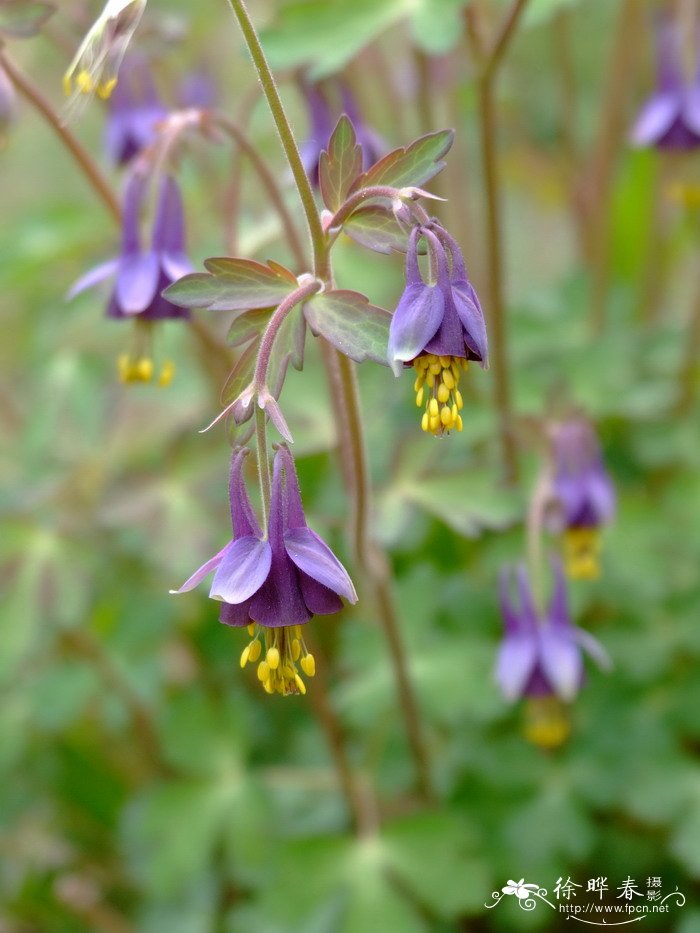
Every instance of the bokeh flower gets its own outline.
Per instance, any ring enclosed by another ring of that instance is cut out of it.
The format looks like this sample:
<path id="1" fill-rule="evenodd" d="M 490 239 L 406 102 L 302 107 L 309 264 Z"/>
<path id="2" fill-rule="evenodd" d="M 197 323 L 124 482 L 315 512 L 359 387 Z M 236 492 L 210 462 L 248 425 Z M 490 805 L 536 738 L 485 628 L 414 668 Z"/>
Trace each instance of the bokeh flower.
<path id="1" fill-rule="evenodd" d="M 596 579 L 600 573 L 599 557 L 601 540 L 600 528 L 614 518 L 616 503 L 615 489 L 603 461 L 600 445 L 592 425 L 582 417 L 575 417 L 550 426 L 552 474 L 547 512 L 547 520 L 551 530 L 563 535 L 566 572 L 573 579 Z"/>
<path id="2" fill-rule="evenodd" d="M 102 12 L 88 32 L 64 75 L 63 82 L 64 91 L 74 104 L 79 97 L 86 97 L 95 93 L 103 99 L 109 98 L 116 86 L 119 68 L 146 6 L 147 0 L 108 0 Z"/>
<path id="3" fill-rule="evenodd" d="M 119 256 L 94 268 L 76 283 L 69 293 L 69 298 L 110 277 L 115 277 L 115 284 L 107 308 L 107 316 L 114 319 L 132 319 L 137 321 L 136 344 L 134 353 L 120 355 L 118 362 L 120 378 L 125 382 L 150 382 L 155 374 L 152 355 L 152 327 L 154 322 L 170 319 L 189 319 L 190 312 L 169 302 L 161 294 L 165 288 L 193 269 L 185 251 L 184 218 L 181 194 L 175 180 L 170 176 L 162 177 L 153 228 L 151 249 L 145 250 L 141 248 L 140 217 L 146 191 L 146 181 L 140 173 L 133 173 L 127 184 L 124 203 L 121 252 Z M 168 385 L 174 374 L 174 364 L 167 359 L 159 371 L 158 384 Z"/>
<path id="4" fill-rule="evenodd" d="M 233 538 L 222 550 L 198 569 L 176 593 L 183 593 L 192 589 L 211 572 L 215 571 L 209 597 L 223 602 L 219 621 L 234 627 L 247 627 L 252 639 L 241 654 L 241 666 L 258 661 L 265 650 L 256 672 L 267 693 L 306 693 L 305 684 L 297 669 L 297 660 L 308 677 L 315 673 L 315 660 L 305 647 L 301 627 L 315 615 L 333 614 L 342 608 L 342 597 L 354 604 L 358 599 L 348 573 L 329 547 L 306 523 L 293 458 L 284 445 L 275 452 L 268 526 L 264 534 L 252 508 L 245 486 L 242 470 L 247 448 L 233 452 L 229 489 Z"/>
<path id="5" fill-rule="evenodd" d="M 463 426 L 460 411 L 464 405 L 458 383 L 470 360 L 478 361 L 484 369 L 488 364 L 488 347 L 485 323 L 479 300 L 468 278 L 461 251 L 452 237 L 435 222 L 428 226 L 417 226 L 411 231 L 406 258 L 406 286 L 391 322 L 388 349 L 388 361 L 397 377 L 404 366 L 413 366 L 416 371 L 415 389 L 417 407 L 424 409 L 421 422 L 422 430 L 441 436 L 451 430 L 461 431 Z M 418 262 L 418 246 L 420 238 L 425 238 L 428 248 L 430 281 L 424 279 Z"/>
<path id="6" fill-rule="evenodd" d="M 495 677 L 505 698 L 511 702 L 524 697 L 531 699 L 529 727 L 525 732 L 536 744 L 549 747 L 557 746 L 565 740 L 569 732 L 568 720 L 558 701 L 570 702 L 575 698 L 584 680 L 583 651 L 587 653 L 603 668 L 610 668 L 610 659 L 602 646 L 592 635 L 571 623 L 564 573 L 560 561 L 553 562 L 554 583 L 549 605 L 544 613 L 538 612 L 526 568 L 521 565 L 515 570 L 518 598 L 517 603 L 511 599 L 511 573 L 509 569 L 502 570 L 500 585 L 500 605 L 505 631 L 498 655 Z"/>
<path id="7" fill-rule="evenodd" d="M 700 67 L 692 78 L 688 79 L 684 74 L 682 48 L 683 36 L 680 27 L 673 20 L 663 17 L 657 23 L 657 86 L 655 92 L 643 106 L 632 129 L 631 138 L 633 144 L 642 147 L 653 146 L 659 149 L 674 150 L 687 150 L 696 148 L 700 143 Z"/>
<path id="8" fill-rule="evenodd" d="M 124 165 L 157 139 L 157 124 L 167 116 L 167 110 L 161 102 L 147 61 L 142 55 L 131 54 L 126 56 L 119 70 L 119 81 L 110 99 L 109 109 L 105 132 L 105 147 L 109 158 L 114 164 Z"/>

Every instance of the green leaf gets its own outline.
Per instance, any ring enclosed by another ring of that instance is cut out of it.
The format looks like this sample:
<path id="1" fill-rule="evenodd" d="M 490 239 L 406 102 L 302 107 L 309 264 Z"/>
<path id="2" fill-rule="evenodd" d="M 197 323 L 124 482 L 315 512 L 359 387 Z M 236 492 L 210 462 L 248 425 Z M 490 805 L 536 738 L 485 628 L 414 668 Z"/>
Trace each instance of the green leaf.
<path id="1" fill-rule="evenodd" d="M 408 235 L 399 224 L 391 211 L 378 205 L 367 205 L 355 211 L 343 225 L 343 231 L 361 245 L 380 253 L 390 254 L 392 251 L 407 252 Z"/>
<path id="2" fill-rule="evenodd" d="M 29 38 L 38 33 L 42 25 L 55 11 L 54 4 L 45 2 L 33 2 L 27 3 L 22 0 L 5 0 L 0 9 L 0 35 L 16 38 Z"/>
<path id="3" fill-rule="evenodd" d="M 454 139 L 454 130 L 448 129 L 428 134 L 418 138 L 408 146 L 390 152 L 360 177 L 351 188 L 353 192 L 365 187 L 381 185 L 399 188 L 424 185 L 445 167 L 445 162 L 441 160 L 451 147 Z"/>
<path id="4" fill-rule="evenodd" d="M 365 295 L 349 290 L 335 290 L 314 296 L 304 304 L 304 315 L 315 336 L 321 335 L 342 353 L 357 362 L 371 360 L 387 366 L 387 347 L 391 315 L 384 309 L 371 305 Z"/>
<path id="5" fill-rule="evenodd" d="M 273 69 L 287 69 L 310 64 L 309 76 L 313 81 L 340 70 L 363 48 L 374 40 L 384 31 L 399 21 L 411 8 L 411 0 L 384 0 L 380 4 L 373 0 L 292 0 L 279 11 L 275 23 L 262 32 L 262 42 Z"/>
<path id="6" fill-rule="evenodd" d="M 183 277 L 164 291 L 165 298 L 180 306 L 220 311 L 230 311 L 269 308 L 277 305 L 297 286 L 296 277 L 278 264 L 263 264 L 252 260 L 233 258 L 215 258 L 206 260 L 204 264 L 209 273 L 194 273 Z"/>
<path id="7" fill-rule="evenodd" d="M 319 183 L 324 203 L 329 210 L 336 212 L 345 200 L 352 185 L 362 171 L 362 150 L 356 139 L 355 130 L 349 118 L 344 114 L 338 122 L 329 140 L 327 149 L 321 153 L 319 167 Z"/>
<path id="8" fill-rule="evenodd" d="M 268 308 L 250 310 L 236 316 L 227 333 L 227 340 L 230 345 L 236 347 L 247 343 L 251 340 L 259 338 L 267 325 L 274 309 Z"/>

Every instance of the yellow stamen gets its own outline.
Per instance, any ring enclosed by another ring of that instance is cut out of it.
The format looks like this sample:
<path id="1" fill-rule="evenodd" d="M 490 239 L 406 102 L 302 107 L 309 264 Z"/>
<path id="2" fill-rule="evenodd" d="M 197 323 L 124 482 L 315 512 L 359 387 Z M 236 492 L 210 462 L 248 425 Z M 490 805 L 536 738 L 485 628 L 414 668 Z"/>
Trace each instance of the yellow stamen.
<path id="1" fill-rule="evenodd" d="M 541 697 L 531 697 L 527 700 L 524 713 L 523 733 L 528 740 L 541 748 L 548 750 L 557 748 L 564 744 L 570 734 L 571 728 L 569 716 L 566 708 L 562 701 L 555 696 L 545 696 Z"/>
<path id="2" fill-rule="evenodd" d="M 252 637 L 255 633 L 255 624 L 251 623 L 247 627 L 248 634 Z"/>
<path id="3" fill-rule="evenodd" d="M 175 366 L 174 362 L 170 360 L 166 360 L 163 364 L 158 379 L 158 385 L 161 387 L 167 387 L 172 383 L 175 373 Z"/>
<path id="4" fill-rule="evenodd" d="M 111 95 L 117 83 L 117 78 L 112 78 L 107 81 L 99 83 L 96 88 L 98 96 L 103 100 L 107 100 Z"/>
<path id="5" fill-rule="evenodd" d="M 249 648 L 249 653 L 248 660 L 252 663 L 256 662 L 261 655 L 262 647 L 260 641 L 257 639 L 250 643 Z"/>
<path id="6" fill-rule="evenodd" d="M 250 653 L 250 644 L 243 649 L 240 658 L 240 667 L 243 668 L 245 667 L 249 659 Z"/>
<path id="7" fill-rule="evenodd" d="M 594 580 L 600 577 L 600 565 L 599 558 L 601 547 L 600 533 L 598 529 L 593 527 L 574 527 L 567 529 L 564 533 L 564 563 L 567 574 L 570 578 L 580 580 Z"/>
<path id="8" fill-rule="evenodd" d="M 294 638 L 292 642 L 292 658 L 295 662 L 299 659 L 301 652 L 301 646 L 300 642 L 298 638 Z"/>
<path id="9" fill-rule="evenodd" d="M 412 361 L 418 375 L 414 383 L 417 407 L 424 409 L 421 419 L 421 427 L 424 432 L 440 436 L 452 430 L 460 431 L 464 428 L 460 413 L 464 405 L 463 398 L 458 386 L 461 375 L 465 368 L 467 361 L 463 358 L 425 354 Z"/>
<path id="10" fill-rule="evenodd" d="M 270 670 L 269 666 L 266 661 L 261 661 L 257 669 L 257 676 L 260 681 L 264 682 L 268 679 L 270 674 Z"/>
<path id="11" fill-rule="evenodd" d="M 82 70 L 76 75 L 75 80 L 76 88 L 80 94 L 90 94 L 94 89 L 94 83 L 92 78 L 86 70 Z"/>
<path id="12" fill-rule="evenodd" d="M 299 674 L 295 674 L 294 680 L 299 691 L 302 695 L 306 695 L 306 687 L 302 679 Z"/>
<path id="13" fill-rule="evenodd" d="M 300 663 L 303 671 L 309 677 L 313 677 L 315 674 L 315 660 L 313 655 L 309 653 L 302 658 Z"/>
<path id="14" fill-rule="evenodd" d="M 266 656 L 266 660 L 271 670 L 275 670 L 279 667 L 280 661 L 280 654 L 279 650 L 275 647 L 270 647 L 267 651 Z"/>
<path id="15" fill-rule="evenodd" d="M 297 667 L 299 659 L 301 668 L 308 677 L 313 677 L 316 669 L 314 656 L 307 651 L 301 632 L 301 626 L 284 626 L 272 629 L 251 626 L 258 635 L 244 649 L 241 656 L 241 667 L 250 662 L 254 662 L 264 653 L 264 659 L 257 665 L 257 677 L 268 694 L 277 693 L 284 696 L 306 692 L 306 686 L 299 674 Z M 264 647 L 261 643 L 260 635 L 264 631 Z"/>

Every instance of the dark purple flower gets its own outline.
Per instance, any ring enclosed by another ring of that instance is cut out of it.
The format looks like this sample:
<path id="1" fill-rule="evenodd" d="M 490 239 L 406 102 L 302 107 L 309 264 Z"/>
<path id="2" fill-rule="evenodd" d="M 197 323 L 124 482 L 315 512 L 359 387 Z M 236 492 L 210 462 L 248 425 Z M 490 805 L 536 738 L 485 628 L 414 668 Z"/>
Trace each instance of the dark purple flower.
<path id="1" fill-rule="evenodd" d="M 595 579 L 599 574 L 600 527 L 613 519 L 616 505 L 615 489 L 605 468 L 599 443 L 592 425 L 581 416 L 550 426 L 552 461 L 552 476 L 547 519 L 551 530 L 564 535 L 566 571 L 574 579 Z"/>
<path id="2" fill-rule="evenodd" d="M 150 69 L 145 58 L 137 53 L 126 56 L 119 69 L 119 80 L 110 98 L 108 117 L 105 132 L 105 147 L 109 158 L 114 164 L 123 165 L 127 163 L 157 138 L 157 124 L 167 116 L 167 110 L 160 101 Z"/>
<path id="3" fill-rule="evenodd" d="M 215 571 L 209 597 L 223 602 L 219 621 L 234 627 L 248 626 L 253 640 L 244 650 L 240 663 L 257 660 L 261 653 L 259 637 L 264 634 L 266 653 L 258 668 L 258 676 L 267 692 L 293 693 L 306 690 L 295 666 L 301 654 L 301 669 L 313 677 L 314 659 L 306 650 L 300 628 L 314 616 L 335 613 L 342 608 L 341 596 L 354 604 L 358 599 L 348 573 L 328 546 L 306 523 L 293 458 L 286 447 L 280 445 L 274 457 L 271 499 L 267 533 L 263 533 L 248 498 L 242 473 L 243 462 L 249 451 L 245 448 L 235 452 L 232 461 L 229 487 L 233 538 L 223 549 L 195 572 L 176 593 L 182 593 L 192 589 L 211 572 Z"/>
<path id="4" fill-rule="evenodd" d="M 682 34 L 679 26 L 667 18 L 661 18 L 657 26 L 657 89 L 642 108 L 631 132 L 631 142 L 637 146 L 654 146 L 660 149 L 675 150 L 687 150 L 696 148 L 700 143 L 700 68 L 691 81 L 684 76 L 682 64 Z"/>
<path id="5" fill-rule="evenodd" d="M 406 259 L 406 286 L 391 322 L 388 349 L 388 361 L 397 377 L 404 366 L 412 365 L 417 371 L 415 386 L 417 407 L 424 408 L 421 424 L 424 431 L 440 436 L 451 429 L 462 430 L 461 410 L 463 403 L 458 386 L 462 371 L 467 368 L 468 360 L 477 360 L 484 369 L 488 364 L 488 343 L 483 313 L 476 294 L 468 279 L 461 251 L 452 237 L 439 225 L 433 223 L 429 226 L 415 227 L 410 235 Z M 418 261 L 418 244 L 421 237 L 425 238 L 428 249 L 431 282 L 424 280 Z"/>
<path id="6" fill-rule="evenodd" d="M 496 670 L 496 679 L 506 699 L 512 701 L 525 696 L 534 697 L 555 696 L 565 701 L 572 701 L 583 683 L 584 674 L 582 648 L 603 668 L 611 667 L 608 655 L 598 641 L 588 633 L 572 624 L 568 608 L 565 578 L 561 564 L 557 561 L 554 566 L 554 589 L 545 617 L 538 614 L 525 567 L 521 565 L 516 570 L 517 590 L 520 602 L 517 607 L 511 600 L 509 570 L 502 571 L 500 586 L 500 604 L 505 627 L 504 637 L 499 651 Z"/>
<path id="7" fill-rule="evenodd" d="M 184 222 L 182 199 L 177 184 L 171 176 L 164 176 L 161 182 L 153 229 L 151 247 L 148 251 L 141 248 L 140 215 L 145 196 L 146 180 L 138 173 L 133 173 L 127 184 L 124 201 L 121 255 L 96 267 L 79 280 L 69 292 L 69 298 L 110 277 L 115 277 L 115 285 L 107 307 L 107 316 L 116 319 L 137 319 L 141 328 L 137 336 L 139 346 L 133 360 L 127 354 L 119 358 L 119 369 L 123 381 L 150 381 L 153 375 L 153 364 L 150 351 L 150 323 L 167 319 L 189 319 L 190 312 L 162 298 L 162 290 L 193 269 L 185 253 Z M 165 386 L 172 378 L 174 367 L 172 362 L 166 361 L 159 377 L 160 384 Z"/>

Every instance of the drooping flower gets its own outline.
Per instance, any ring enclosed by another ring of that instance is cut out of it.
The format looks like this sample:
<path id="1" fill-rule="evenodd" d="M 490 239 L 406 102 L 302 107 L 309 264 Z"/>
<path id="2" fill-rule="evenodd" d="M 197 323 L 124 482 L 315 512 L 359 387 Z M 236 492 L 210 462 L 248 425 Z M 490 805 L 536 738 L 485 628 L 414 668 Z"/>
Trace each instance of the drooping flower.
<path id="1" fill-rule="evenodd" d="M 661 18 L 657 25 L 657 88 L 641 110 L 631 132 L 631 140 L 634 145 L 642 147 L 653 146 L 659 149 L 672 150 L 690 150 L 700 146 L 700 62 L 692 80 L 684 75 L 682 48 L 683 35 L 678 25 L 668 18 Z"/>
<path id="2" fill-rule="evenodd" d="M 568 606 L 565 577 L 559 561 L 553 563 L 554 589 L 545 614 L 538 613 L 525 566 L 520 565 L 515 572 L 519 606 L 511 600 L 509 569 L 503 569 L 500 582 L 500 606 L 505 628 L 504 637 L 499 650 L 495 675 L 502 692 L 509 702 L 526 696 L 530 701 L 530 717 L 526 733 L 536 744 L 551 747 L 562 744 L 569 732 L 568 720 L 559 701 L 572 702 L 584 681 L 583 649 L 603 668 L 610 668 L 609 656 L 595 638 L 571 622 Z"/>
<path id="3" fill-rule="evenodd" d="M 467 369 L 469 360 L 475 360 L 485 369 L 488 364 L 488 346 L 484 317 L 476 294 L 468 278 L 461 251 L 452 237 L 434 222 L 429 226 L 415 226 L 410 235 L 406 259 L 406 287 L 391 321 L 388 348 L 388 361 L 397 377 L 405 365 L 416 368 L 416 405 L 424 410 L 421 422 L 422 429 L 435 435 L 442 435 L 454 429 L 461 432 L 463 399 L 458 387 L 462 371 Z M 418 245 L 421 238 L 426 240 L 429 258 L 430 281 L 423 279 L 418 260 Z"/>
<path id="4" fill-rule="evenodd" d="M 124 202 L 121 254 L 117 257 L 96 267 L 77 282 L 69 293 L 69 298 L 110 277 L 115 277 L 115 284 L 107 308 L 107 316 L 114 319 L 133 319 L 137 322 L 136 345 L 133 353 L 119 356 L 118 367 L 121 380 L 125 382 L 150 382 L 155 374 L 152 355 L 152 327 L 154 322 L 169 319 L 189 319 L 190 312 L 169 302 L 161 294 L 165 288 L 193 269 L 185 253 L 184 222 L 182 199 L 177 184 L 171 176 L 163 176 L 160 187 L 150 249 L 144 251 L 141 246 L 140 215 L 145 195 L 146 181 L 140 173 L 134 173 L 127 183 Z M 166 359 L 161 368 L 158 379 L 160 385 L 168 385 L 174 374 L 174 363 Z"/>
<path id="5" fill-rule="evenodd" d="M 124 165 L 157 139 L 157 124 L 167 116 L 167 110 L 161 102 L 147 61 L 142 55 L 128 54 L 119 68 L 119 81 L 111 97 L 105 133 L 105 146 L 109 158 L 114 164 Z"/>
<path id="6" fill-rule="evenodd" d="M 119 68 L 146 6 L 147 0 L 108 0 L 102 12 L 86 35 L 63 78 L 64 91 L 74 102 L 82 96 L 86 97 L 95 93 L 103 99 L 108 99 L 116 86 Z"/>
<path id="7" fill-rule="evenodd" d="M 577 417 L 551 425 L 549 430 L 552 456 L 552 475 L 547 517 L 550 530 L 563 535 L 566 571 L 573 579 L 595 579 L 599 576 L 600 528 L 613 519 L 616 505 L 615 491 L 609 475 L 605 468 L 599 443 L 592 425 L 582 417 Z"/>
<path id="8" fill-rule="evenodd" d="M 333 614 L 342 608 L 342 597 L 352 604 L 358 599 L 348 573 L 329 547 L 306 523 L 293 458 L 284 445 L 275 452 L 268 526 L 264 534 L 253 510 L 245 488 L 242 469 L 248 451 L 245 447 L 233 453 L 229 487 L 233 538 L 222 550 L 198 569 L 176 593 L 190 591 L 211 572 L 215 571 L 209 596 L 222 602 L 220 622 L 235 627 L 247 627 L 252 639 L 241 654 L 241 666 L 260 660 L 264 641 L 265 653 L 257 668 L 257 675 L 267 693 L 306 693 L 306 688 L 296 666 L 299 660 L 303 672 L 312 677 L 315 671 L 315 660 L 305 647 L 301 627 L 315 615 Z"/>

